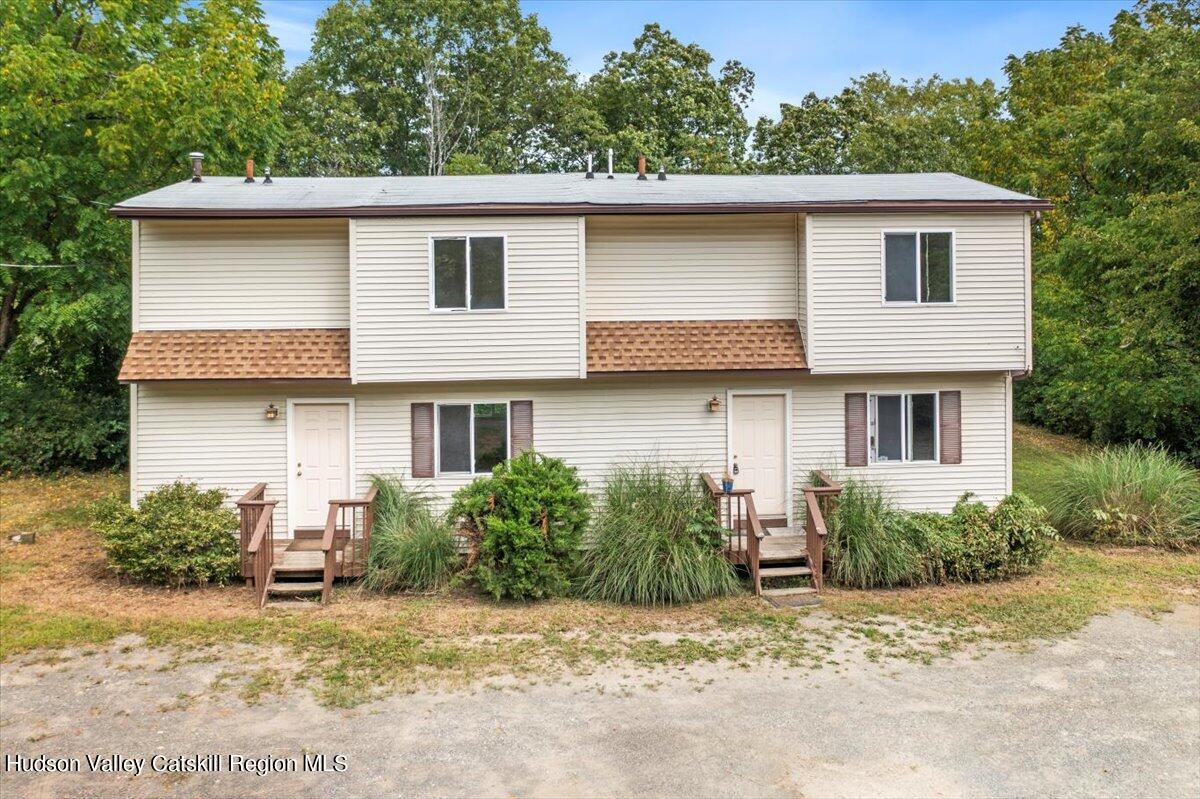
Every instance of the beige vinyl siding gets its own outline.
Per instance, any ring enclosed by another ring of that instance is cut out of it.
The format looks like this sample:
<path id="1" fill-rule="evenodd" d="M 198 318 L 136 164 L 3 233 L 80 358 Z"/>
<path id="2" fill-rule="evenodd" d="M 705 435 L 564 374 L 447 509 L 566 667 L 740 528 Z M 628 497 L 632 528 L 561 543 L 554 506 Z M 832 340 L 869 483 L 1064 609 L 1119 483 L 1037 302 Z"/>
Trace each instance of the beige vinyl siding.
<path id="1" fill-rule="evenodd" d="M 1008 397 L 1009 386 L 1005 374 L 925 374 L 915 375 L 841 376 L 809 376 L 794 393 L 793 447 L 797 479 L 803 481 L 811 469 L 834 467 L 834 473 L 853 475 L 884 484 L 899 504 L 910 509 L 948 511 L 963 492 L 971 491 L 990 505 L 998 501 L 1008 492 L 1010 419 Z M 844 394 L 849 392 L 932 391 L 959 389 L 962 393 L 962 464 L 932 463 L 884 463 L 852 468 L 845 467 Z"/>
<path id="2" fill-rule="evenodd" d="M 545 378 L 578 378 L 581 367 L 579 226 L 577 217 L 427 218 L 363 218 L 355 220 L 355 325 L 352 355 L 355 378 L 359 382 Z M 507 236 L 507 307 L 504 311 L 435 312 L 430 309 L 430 236 L 474 234 Z"/>
<path id="3" fill-rule="evenodd" d="M 347 220 L 306 220 L 202 221 L 139 221 L 136 295 L 138 329 L 328 328 L 349 326 L 349 258 Z"/>
<path id="4" fill-rule="evenodd" d="M 587 310 L 589 320 L 676 320 L 798 318 L 796 215 L 788 214 L 737 214 L 731 215 L 629 216 L 590 217 L 587 221 Z"/>
<path id="5" fill-rule="evenodd" d="M 933 213 L 925 214 L 810 214 L 811 364 L 814 372 L 889 372 L 1021 369 L 1026 363 L 1026 296 L 1025 215 L 1021 213 Z M 955 235 L 955 304 L 890 306 L 882 304 L 882 234 L 883 230 L 952 230 Z"/>
<path id="6" fill-rule="evenodd" d="M 179 478 L 227 490 L 232 500 L 259 481 L 268 482 L 268 497 L 280 500 L 276 521 L 281 531 L 286 525 L 287 399 L 355 397 L 355 480 L 361 492 L 372 473 L 409 473 L 411 463 L 410 406 L 411 402 L 533 400 L 535 445 L 537 450 L 566 459 L 596 491 L 611 465 L 639 458 L 668 460 L 694 471 L 722 472 L 727 460 L 726 408 L 710 413 L 707 399 L 740 388 L 792 389 L 793 488 L 799 488 L 812 468 L 828 468 L 884 481 L 902 506 L 947 511 L 962 492 L 972 491 L 991 504 L 1007 491 L 1010 424 L 1006 377 L 999 373 L 864 377 L 806 376 L 772 379 L 721 375 L 492 383 L 476 386 L 450 383 L 405 386 L 279 383 L 263 386 L 240 384 L 141 384 L 135 395 L 135 496 Z M 963 464 L 882 464 L 850 470 L 842 468 L 844 441 L 843 394 L 848 391 L 899 390 L 957 389 L 963 391 Z M 473 479 L 467 475 L 443 475 L 423 482 L 445 503 L 453 491 Z M 262 413 L 269 402 L 280 408 L 279 419 L 267 421 Z"/>

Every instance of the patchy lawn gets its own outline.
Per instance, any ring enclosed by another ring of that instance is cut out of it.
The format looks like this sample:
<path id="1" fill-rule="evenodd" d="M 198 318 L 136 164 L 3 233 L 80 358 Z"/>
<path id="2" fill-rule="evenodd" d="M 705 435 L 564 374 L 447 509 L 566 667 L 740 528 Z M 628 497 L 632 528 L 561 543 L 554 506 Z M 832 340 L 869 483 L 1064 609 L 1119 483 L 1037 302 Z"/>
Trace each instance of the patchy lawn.
<path id="1" fill-rule="evenodd" d="M 308 611 L 258 610 L 248 589 L 240 586 L 179 591 L 122 584 L 107 573 L 96 536 L 87 529 L 88 506 L 99 498 L 126 490 L 123 475 L 104 474 L 0 480 L 0 528 L 6 535 L 0 551 L 0 658 L 55 658 L 55 651 L 90 649 L 131 633 L 152 647 L 166 647 L 177 661 L 236 654 L 245 665 L 242 695 L 251 703 L 288 685 L 307 685 L 328 705 L 352 705 L 381 692 L 410 689 L 423 684 L 460 685 L 503 675 L 556 675 L 587 672 L 608 663 L 643 669 L 715 661 L 744 666 L 768 660 L 796 668 L 815 668 L 854 660 L 904 659 L 925 661 L 972 646 L 1017 643 L 1075 632 L 1094 616 L 1125 607 L 1148 615 L 1200 600 L 1200 555 L 1062 545 L 1036 575 L 1002 583 L 880 591 L 828 590 L 821 610 L 774 609 L 748 595 L 677 608 L 644 609 L 564 599 L 530 604 L 495 603 L 466 590 L 434 596 L 375 595 L 351 585 L 338 590 L 330 607 Z M 1016 486 L 1036 495 L 1037 482 L 1056 467 L 1078 443 L 1019 427 L 1016 444 Z M 7 544 L 8 533 L 38 531 L 34 545 Z"/>
<path id="2" fill-rule="evenodd" d="M 1065 466 L 1070 457 L 1087 451 L 1090 447 L 1087 443 L 1073 437 L 1055 434 L 1026 424 L 1014 423 L 1013 438 L 1013 488 L 1044 504 L 1048 497 L 1047 481 Z"/>

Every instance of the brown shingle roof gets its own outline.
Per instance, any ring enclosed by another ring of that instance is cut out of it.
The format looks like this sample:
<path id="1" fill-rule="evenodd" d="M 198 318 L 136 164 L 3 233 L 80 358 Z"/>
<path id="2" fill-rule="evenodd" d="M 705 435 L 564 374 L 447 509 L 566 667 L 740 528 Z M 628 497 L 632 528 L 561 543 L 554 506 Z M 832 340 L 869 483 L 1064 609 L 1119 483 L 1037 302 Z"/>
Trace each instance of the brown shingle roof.
<path id="1" fill-rule="evenodd" d="M 209 330 L 141 331 L 133 334 L 119 373 L 119 381 L 230 379 L 349 379 L 349 331 L 345 329 L 279 329 L 275 330 Z"/>
<path id="2" fill-rule="evenodd" d="M 793 319 L 774 320 L 664 321 L 635 321 L 589 322 L 587 326 L 587 363 L 589 373 L 618 372 L 805 369 L 807 365 L 798 323 Z"/>

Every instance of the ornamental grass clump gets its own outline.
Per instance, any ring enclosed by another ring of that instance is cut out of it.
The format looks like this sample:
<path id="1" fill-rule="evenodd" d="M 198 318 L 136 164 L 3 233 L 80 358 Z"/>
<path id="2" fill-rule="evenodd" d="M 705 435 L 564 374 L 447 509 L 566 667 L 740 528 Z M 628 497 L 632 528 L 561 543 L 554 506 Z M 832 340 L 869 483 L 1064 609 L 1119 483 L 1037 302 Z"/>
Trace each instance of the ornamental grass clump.
<path id="1" fill-rule="evenodd" d="M 448 515 L 472 543 L 474 563 L 473 573 L 482 589 L 497 599 L 529 600 L 565 594 L 570 586 L 570 577 L 576 566 L 582 536 L 588 522 L 590 503 L 576 470 L 559 459 L 528 451 L 496 465 L 491 476 L 479 478 L 455 493 Z"/>
<path id="2" fill-rule="evenodd" d="M 196 483 L 178 481 L 145 494 L 136 509 L 116 497 L 98 503 L 94 521 L 110 568 L 119 575 L 140 583 L 178 587 L 228 583 L 238 575 L 240 568 L 239 542 L 236 536 L 239 520 L 233 511 L 223 506 L 226 495 L 219 489 L 201 491 Z"/>
<path id="3" fill-rule="evenodd" d="M 1073 458 L 1051 481 L 1050 521 L 1065 537 L 1124 546 L 1144 545 L 1178 549 L 1200 547 L 1200 472 L 1164 449 L 1140 444 L 1132 444 L 1099 450 Z"/>
<path id="4" fill-rule="evenodd" d="M 702 489 L 694 473 L 650 462 L 617 467 L 609 474 L 593 530 L 592 547 L 584 556 L 577 593 L 588 599 L 643 605 L 668 605 L 692 602 L 731 594 L 738 590 L 737 577 L 721 553 L 722 531 L 716 520 L 711 498 Z"/>
<path id="5" fill-rule="evenodd" d="M 879 484 L 848 478 L 843 483 L 843 491 L 837 500 L 836 509 L 827 520 L 828 536 L 826 546 L 831 565 L 831 579 L 839 585 L 857 588 L 871 588 L 905 586 L 923 582 L 924 568 L 920 553 L 906 534 L 904 517 Z"/>
<path id="6" fill-rule="evenodd" d="M 437 590 L 447 585 L 459 566 L 460 559 L 452 527 L 433 512 L 432 498 L 428 494 L 408 488 L 398 477 L 374 475 L 371 481 L 376 488 L 375 525 L 372 532 L 368 571 L 364 580 L 365 588 L 382 591 L 405 590 L 427 592 Z"/>

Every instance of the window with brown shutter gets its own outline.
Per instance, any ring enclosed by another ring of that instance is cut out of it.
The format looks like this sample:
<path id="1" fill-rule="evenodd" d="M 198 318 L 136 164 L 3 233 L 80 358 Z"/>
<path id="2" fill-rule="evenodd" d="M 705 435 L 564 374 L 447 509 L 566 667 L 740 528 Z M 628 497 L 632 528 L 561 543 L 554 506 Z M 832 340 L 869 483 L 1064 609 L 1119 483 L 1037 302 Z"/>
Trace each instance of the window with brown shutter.
<path id="1" fill-rule="evenodd" d="M 510 414 L 511 428 L 510 435 L 513 455 L 533 449 L 533 419 L 532 400 L 515 400 L 510 402 Z"/>
<path id="2" fill-rule="evenodd" d="M 435 469 L 434 440 L 434 403 L 411 403 L 411 469 L 413 478 L 433 478 Z"/>
<path id="3" fill-rule="evenodd" d="M 939 422 L 940 462 L 944 464 L 962 464 L 961 439 L 961 391 L 940 391 L 939 396 Z"/>
<path id="4" fill-rule="evenodd" d="M 845 398 L 845 452 L 846 466 L 866 466 L 868 458 L 868 442 L 867 438 L 868 420 L 868 406 L 866 393 L 846 393 Z"/>

